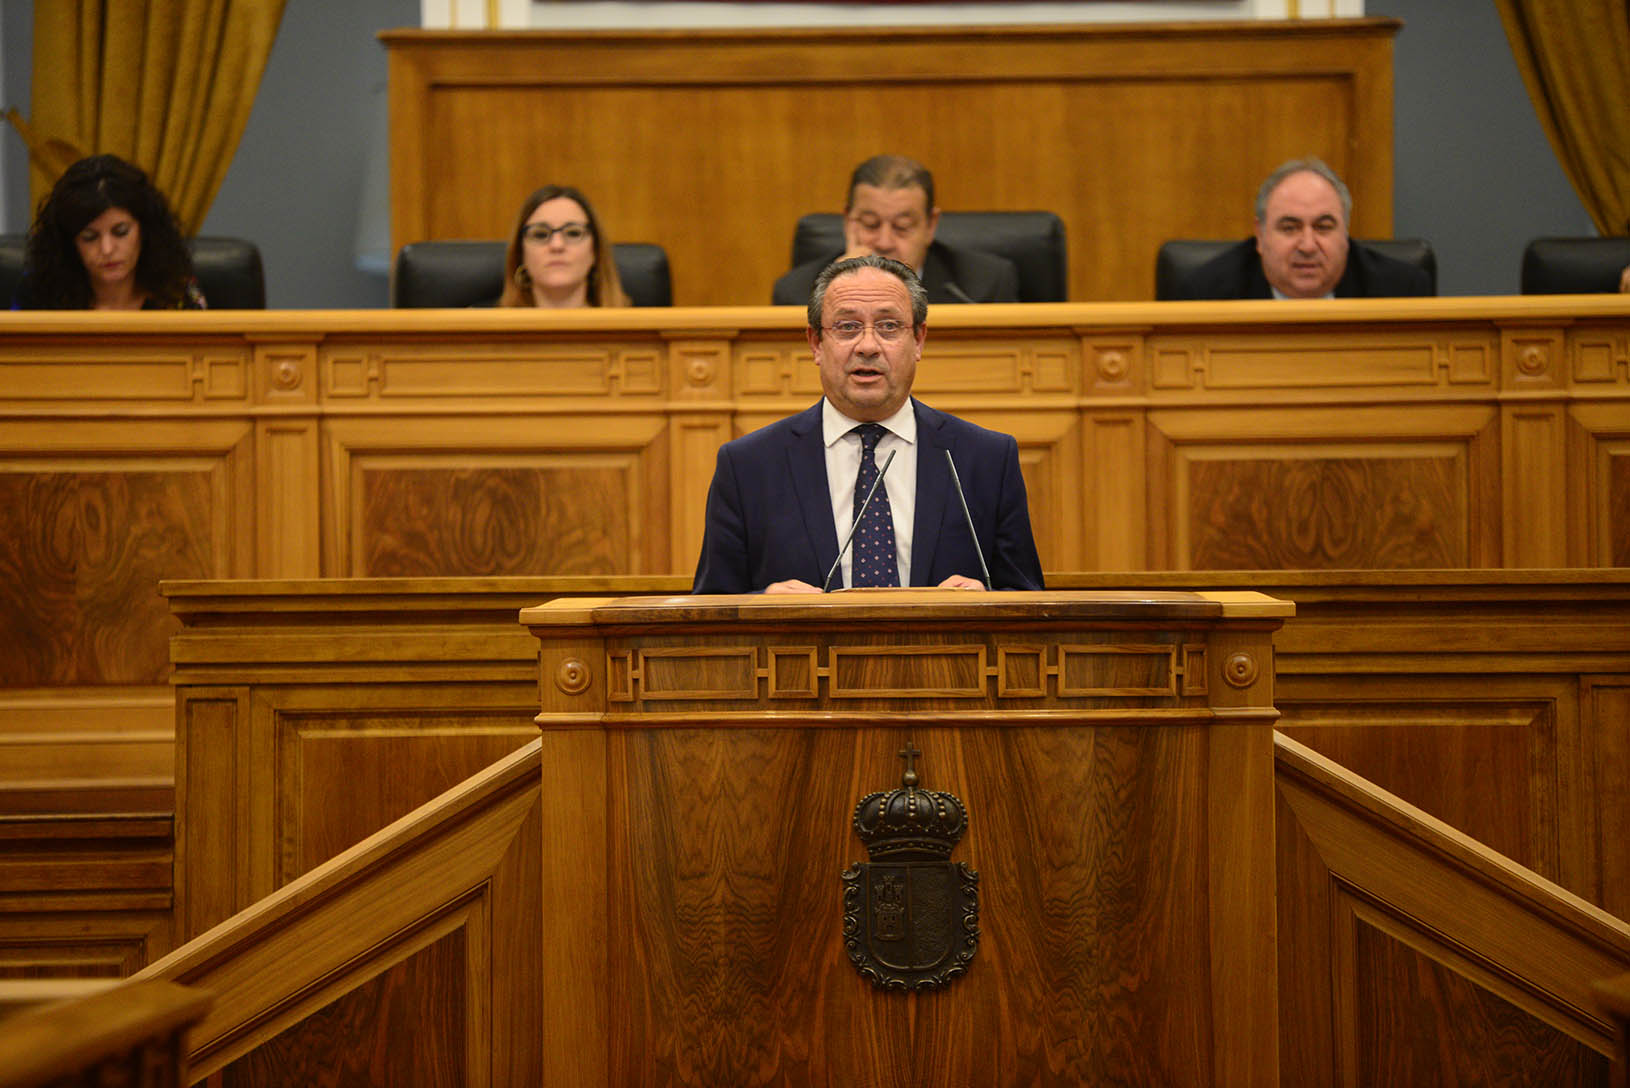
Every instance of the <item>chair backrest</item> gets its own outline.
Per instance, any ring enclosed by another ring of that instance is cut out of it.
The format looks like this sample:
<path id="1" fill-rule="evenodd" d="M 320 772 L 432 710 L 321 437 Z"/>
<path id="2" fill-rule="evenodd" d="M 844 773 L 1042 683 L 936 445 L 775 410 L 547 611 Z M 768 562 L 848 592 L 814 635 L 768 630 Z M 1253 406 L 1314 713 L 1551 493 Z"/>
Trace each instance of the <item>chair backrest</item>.
<path id="1" fill-rule="evenodd" d="M 504 288 L 505 241 L 440 240 L 412 243 L 400 249 L 392 276 L 391 303 L 396 308 L 495 306 Z M 634 306 L 672 306 L 672 293 L 668 259 L 662 246 L 646 243 L 613 243 L 613 256 L 621 282 Z"/>
<path id="2" fill-rule="evenodd" d="M 237 238 L 203 236 L 187 240 L 193 259 L 195 274 L 210 309 L 264 309 L 266 304 L 264 273 L 259 250 L 253 243 Z M 9 307 L 16 296 L 22 273 L 27 236 L 20 234 L 0 235 L 0 307 Z"/>
<path id="3" fill-rule="evenodd" d="M 1238 243 L 1238 239 L 1228 240 L 1171 240 L 1162 244 L 1157 255 L 1155 282 L 1155 299 L 1160 300 L 1175 300 L 1185 297 L 1178 292 L 1178 286 L 1192 272 Z M 1437 286 L 1435 253 L 1429 243 L 1421 239 L 1355 240 L 1383 255 L 1421 269 L 1427 273 L 1434 294 Z"/>
<path id="4" fill-rule="evenodd" d="M 201 236 L 188 240 L 198 285 L 210 309 L 266 309 L 266 292 L 263 265 L 258 247 L 249 241 L 237 238 Z"/>
<path id="5" fill-rule="evenodd" d="M 1548 237 L 1531 240 L 1524 249 L 1521 270 L 1521 293 L 1527 294 L 1609 293 L 1618 291 L 1621 274 L 1630 263 L 1630 237 Z"/>
<path id="6" fill-rule="evenodd" d="M 936 240 L 957 248 L 975 249 L 1012 260 L 1018 271 L 1020 302 L 1059 302 L 1067 300 L 1068 255 L 1064 223 L 1055 213 L 1042 211 L 942 212 L 936 231 Z M 821 258 L 844 248 L 843 216 L 835 213 L 812 213 L 799 218 L 792 243 L 792 267 Z"/>

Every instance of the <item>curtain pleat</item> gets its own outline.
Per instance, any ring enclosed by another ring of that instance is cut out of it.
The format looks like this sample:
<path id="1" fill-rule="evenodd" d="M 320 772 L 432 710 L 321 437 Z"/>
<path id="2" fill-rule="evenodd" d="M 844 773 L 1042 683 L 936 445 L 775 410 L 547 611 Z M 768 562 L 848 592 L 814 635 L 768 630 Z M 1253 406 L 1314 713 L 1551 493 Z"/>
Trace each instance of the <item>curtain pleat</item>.
<path id="1" fill-rule="evenodd" d="M 60 157 L 41 153 L 48 144 L 119 155 L 143 167 L 167 196 L 185 234 L 196 234 L 224 178 L 247 122 L 286 0 L 53 0 L 35 8 L 31 134 L 33 196 L 37 203 L 61 172 Z"/>
<path id="2" fill-rule="evenodd" d="M 1630 0 L 1496 0 L 1511 48 L 1542 125 L 1564 169 L 1600 232 L 1609 235 L 1630 234 Z"/>

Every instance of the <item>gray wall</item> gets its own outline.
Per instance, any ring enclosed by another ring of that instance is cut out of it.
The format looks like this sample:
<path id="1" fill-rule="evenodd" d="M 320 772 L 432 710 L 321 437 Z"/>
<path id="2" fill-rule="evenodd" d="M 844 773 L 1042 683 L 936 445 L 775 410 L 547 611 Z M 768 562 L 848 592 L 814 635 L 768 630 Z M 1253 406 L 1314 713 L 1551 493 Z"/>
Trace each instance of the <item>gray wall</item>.
<path id="1" fill-rule="evenodd" d="M 374 35 L 380 29 L 418 25 L 419 0 L 290 0 L 243 140 L 203 231 L 256 239 L 266 261 L 269 301 L 275 307 L 378 307 L 385 303 L 385 55 Z M 1589 219 L 1554 159 L 1514 65 L 1497 13 L 1489 0 L 1371 0 L 1370 13 L 1403 19 L 1395 54 L 1395 233 L 1428 238 L 1438 250 L 1441 294 L 1499 294 L 1516 292 L 1521 248 L 1531 236 L 1595 233 Z M 4 100 L 28 113 L 33 0 L 0 0 Z M 0 173 L 4 180 L 4 230 L 23 231 L 29 219 L 23 146 L 7 125 Z"/>
<path id="2" fill-rule="evenodd" d="M 1395 235 L 1431 240 L 1439 261 L 1439 294 L 1507 294 L 1519 291 L 1521 250 L 1531 238 L 1547 235 L 1593 235 L 1597 233 L 1546 139 L 1515 64 L 1498 14 L 1491 0 L 1371 0 L 1367 13 L 1397 17 L 1405 23 L 1395 42 Z"/>

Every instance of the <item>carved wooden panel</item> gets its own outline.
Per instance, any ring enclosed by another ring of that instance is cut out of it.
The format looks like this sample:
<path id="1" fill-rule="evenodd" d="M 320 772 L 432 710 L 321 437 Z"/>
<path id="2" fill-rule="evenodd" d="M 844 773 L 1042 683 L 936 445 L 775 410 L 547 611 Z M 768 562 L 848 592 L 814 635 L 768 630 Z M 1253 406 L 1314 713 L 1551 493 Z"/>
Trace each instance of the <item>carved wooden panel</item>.
<path id="1" fill-rule="evenodd" d="M 467 1053 L 474 1035 L 469 1021 L 473 1012 L 467 1001 L 468 948 L 463 929 L 451 932 L 314 1011 L 227 1065 L 218 1075 L 223 1088 L 266 1088 L 297 1083 L 314 1085 L 355 1083 L 448 1086 L 469 1085 L 471 1068 L 480 1065 L 480 1055 Z"/>
<path id="2" fill-rule="evenodd" d="M 1317 447 L 1303 447 L 1258 457 L 1237 457 L 1238 451 L 1186 451 L 1180 488 L 1190 501 L 1182 512 L 1188 532 L 1181 565 L 1198 569 L 1308 569 L 1449 568 L 1470 566 L 1466 468 L 1463 458 L 1448 450 L 1436 456 L 1359 456 L 1345 450 L 1322 458 Z"/>
<path id="3" fill-rule="evenodd" d="M 1480 984 L 1463 968 L 1457 971 L 1360 916 L 1353 924 L 1353 965 L 1357 1007 L 1353 1045 L 1358 1085 L 1437 1085 L 1504 1084 L 1608 1086 L 1609 1060 Z"/>
<path id="4" fill-rule="evenodd" d="M 357 575 L 377 577 L 547 574 L 628 574 L 632 540 L 631 515 L 637 513 L 638 489 L 625 464 L 560 464 L 556 457 L 535 465 L 508 467 L 371 467 L 361 470 L 360 561 Z"/>
<path id="5" fill-rule="evenodd" d="M 409 430 L 364 419 L 337 421 L 327 428 L 325 507 L 333 516 L 323 554 L 327 571 L 350 576 L 450 576 L 541 574 L 625 574 L 667 569 L 670 502 L 701 501 L 706 482 L 696 496 L 668 494 L 667 431 L 660 417 L 580 414 L 568 419 L 443 419 L 420 421 Z"/>
<path id="6" fill-rule="evenodd" d="M 739 712 L 763 694 L 792 708 L 838 712 L 907 707 L 923 712 L 1074 707 L 1108 709 L 1202 705 L 1208 690 L 1205 647 L 1171 632 L 1139 632 L 1136 637 L 1083 631 L 1081 639 L 1049 648 L 991 637 L 969 642 L 970 632 L 924 635 L 869 632 L 863 637 L 834 636 L 817 646 L 781 643 L 775 638 L 732 645 L 662 644 L 663 638 L 650 638 L 631 650 L 616 639 L 608 648 L 604 664 L 606 700 L 624 714 L 663 710 L 685 713 L 706 705 L 711 713 Z"/>
<path id="7" fill-rule="evenodd" d="M 11 686 L 162 683 L 168 673 L 167 638 L 176 628 L 155 588 L 160 579 L 220 577 L 231 570 L 217 548 L 225 483 L 220 466 L 196 462 L 166 465 L 145 458 L 126 469 L 115 465 L 59 467 L 47 462 L 27 463 L 13 457 L 0 467 L 0 625 L 0 684 Z"/>
<path id="8" fill-rule="evenodd" d="M 612 1054 L 611 1083 L 634 1083 L 640 1070 L 664 1069 L 677 1084 L 748 1083 L 765 1079 L 764 1055 L 775 1055 L 774 1079 L 803 1083 L 1210 1083 L 1211 1003 L 1207 988 L 1206 857 L 1185 845 L 1201 834 L 1205 807 L 1184 802 L 1204 774 L 1207 742 L 1196 728 L 843 730 L 831 729 L 632 731 L 611 738 L 611 822 L 612 900 L 630 905 L 611 919 L 611 1006 L 624 1030 Z M 975 966 L 944 1000 L 878 994 L 857 976 L 841 950 L 838 871 L 867 855 L 849 824 L 860 793 L 899 785 L 900 762 L 894 752 L 910 737 L 923 749 L 923 784 L 961 796 L 970 811 L 969 833 L 953 855 L 979 871 L 983 939 Z M 980 1041 L 978 1046 L 943 1046 L 948 1037 Z"/>

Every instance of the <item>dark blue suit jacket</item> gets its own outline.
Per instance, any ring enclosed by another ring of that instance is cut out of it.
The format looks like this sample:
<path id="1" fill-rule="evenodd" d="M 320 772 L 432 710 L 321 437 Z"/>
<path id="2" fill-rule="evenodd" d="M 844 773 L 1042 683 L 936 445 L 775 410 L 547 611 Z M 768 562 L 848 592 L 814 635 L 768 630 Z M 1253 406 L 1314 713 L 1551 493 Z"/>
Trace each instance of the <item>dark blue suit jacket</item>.
<path id="1" fill-rule="evenodd" d="M 694 593 L 740 593 L 761 591 L 772 583 L 796 578 L 819 587 L 838 554 L 840 539 L 834 520 L 825 463 L 821 401 L 808 409 L 722 446 L 707 501 L 705 533 L 693 587 Z M 1043 589 L 1042 572 L 1033 539 L 1015 439 L 934 410 L 913 399 L 918 429 L 917 476 L 910 585 L 935 586 L 954 573 L 982 579 L 981 568 L 941 450 L 951 450 L 995 589 Z"/>

